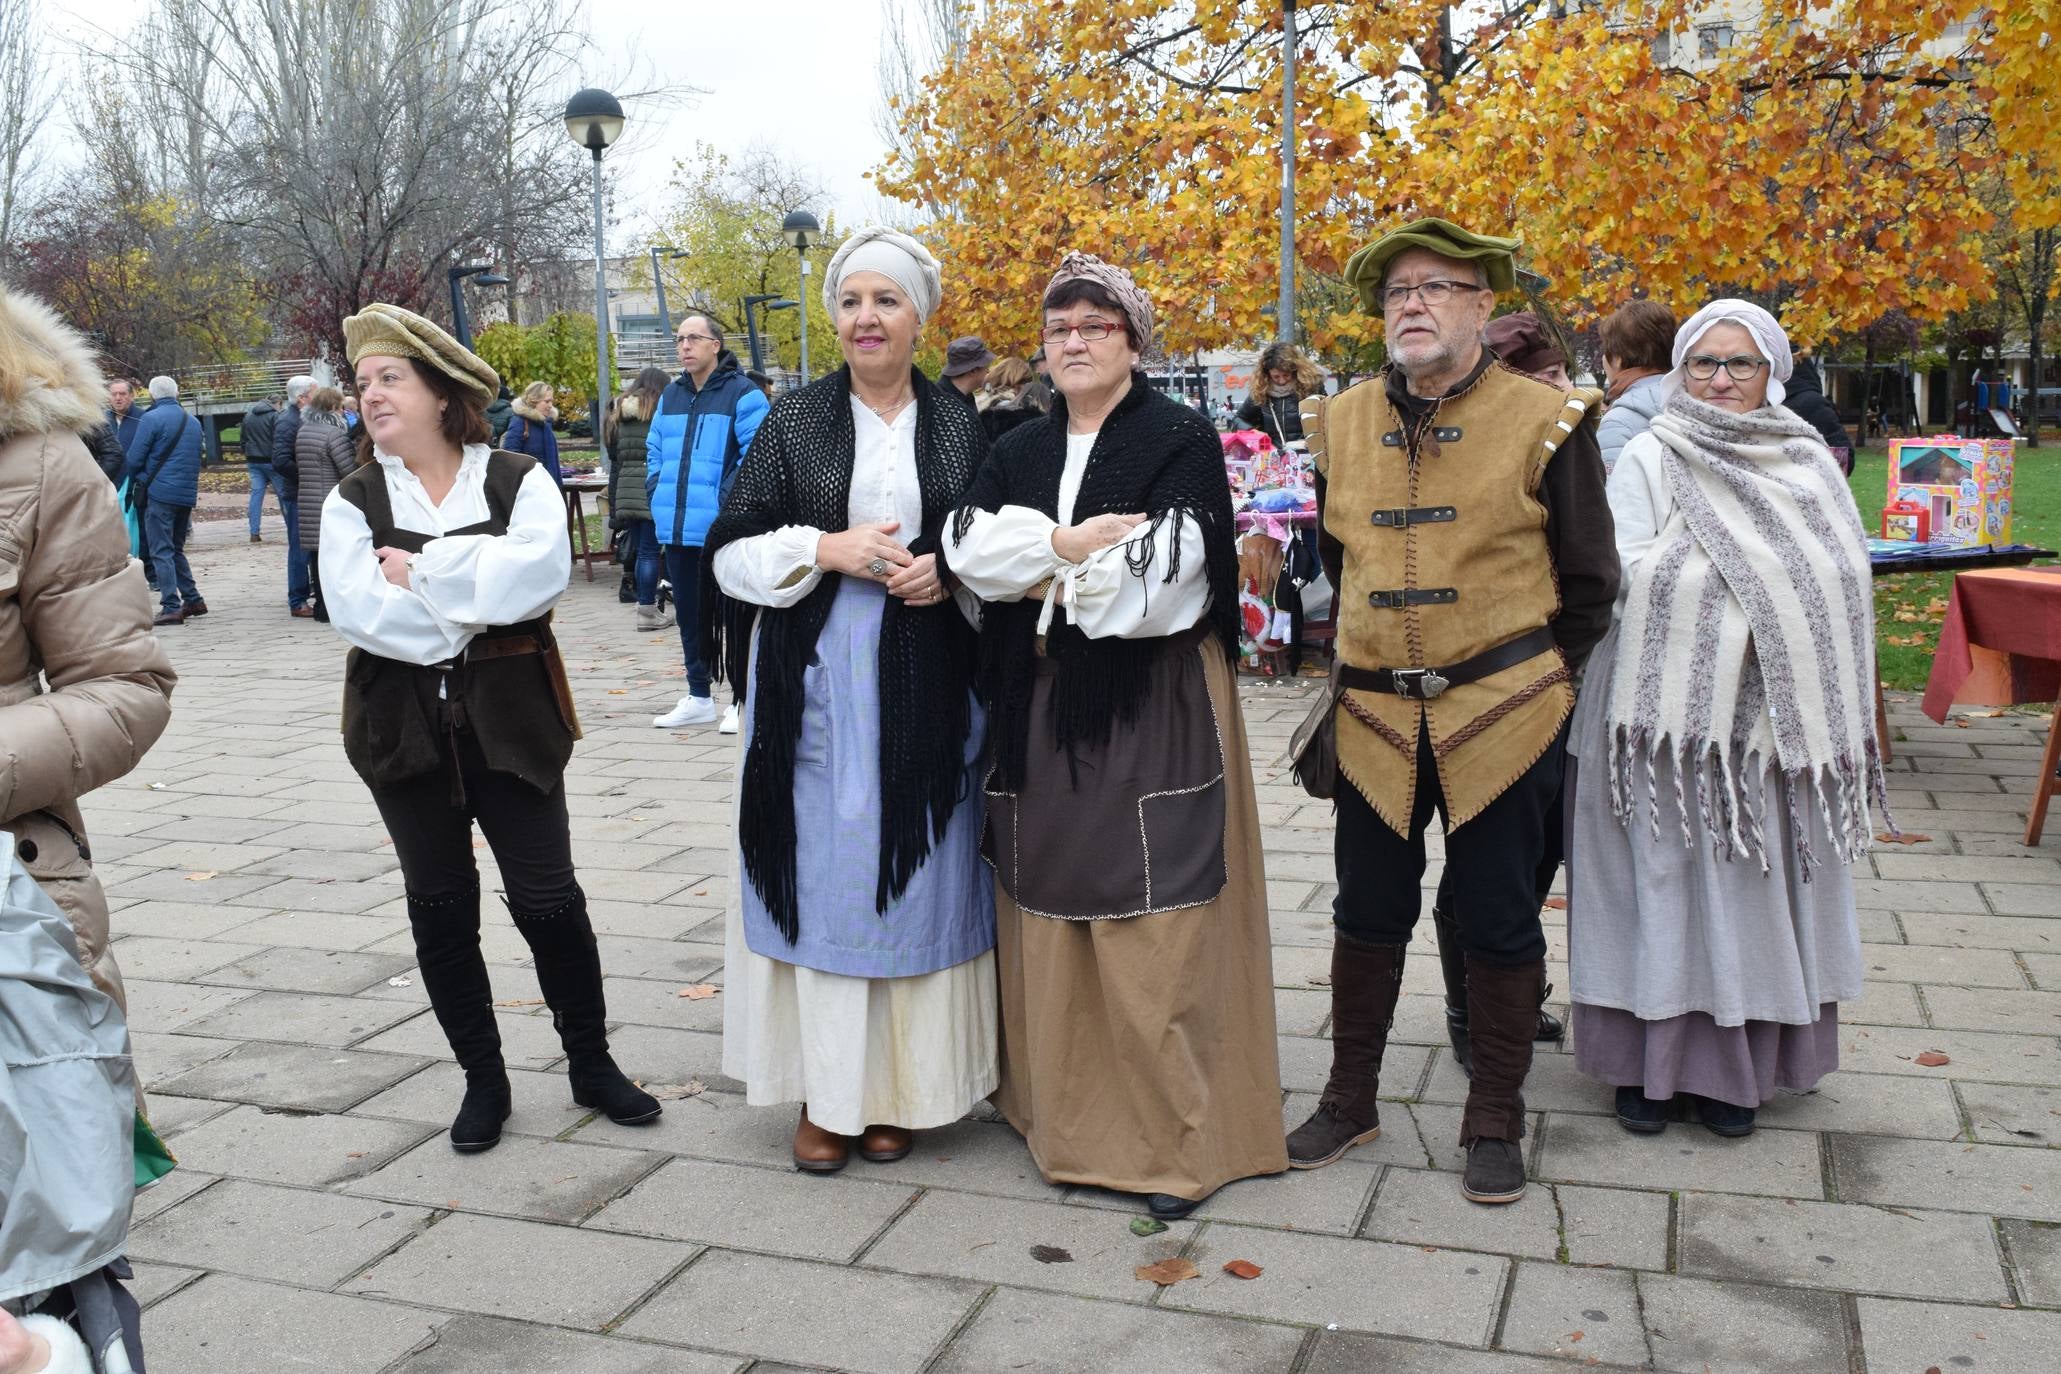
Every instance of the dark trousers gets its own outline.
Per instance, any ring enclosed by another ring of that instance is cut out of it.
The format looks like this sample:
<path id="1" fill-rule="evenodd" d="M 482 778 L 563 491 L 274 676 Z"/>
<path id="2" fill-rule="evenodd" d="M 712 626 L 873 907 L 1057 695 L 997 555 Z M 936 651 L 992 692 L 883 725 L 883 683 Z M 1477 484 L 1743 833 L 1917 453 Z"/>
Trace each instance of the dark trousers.
<path id="1" fill-rule="evenodd" d="M 654 521 L 630 519 L 625 521 L 623 561 L 632 583 L 637 604 L 644 606 L 655 606 L 663 559 Z"/>
<path id="2" fill-rule="evenodd" d="M 191 524 L 192 508 L 153 502 L 147 508 L 144 525 L 151 562 L 164 611 L 177 611 L 184 602 L 196 602 L 202 599 L 193 579 L 184 550 Z"/>
<path id="3" fill-rule="evenodd" d="M 547 795 L 511 775 L 489 771 L 469 730 L 457 734 L 458 764 L 464 788 L 464 802 L 454 804 L 451 774 L 443 770 L 371 792 L 391 837 L 409 895 L 433 898 L 475 889 L 480 881 L 471 840 L 475 820 L 499 867 L 511 909 L 519 915 L 554 911 L 573 898 L 577 889 L 571 852 L 568 813 L 562 783 Z"/>
<path id="4" fill-rule="evenodd" d="M 1532 766 L 1480 813 L 1446 837 L 1445 875 L 1451 882 L 1451 905 L 1468 955 L 1486 965 L 1516 968 L 1545 959 L 1537 886 L 1549 816 L 1560 793 L 1565 733 Z M 1435 809 L 1443 818 L 1446 809 L 1427 732 L 1420 729 L 1415 803 L 1407 839 L 1396 834 L 1348 783 L 1338 787 L 1335 847 L 1338 894 L 1334 902 L 1334 926 L 1348 936 L 1369 944 L 1401 945 L 1409 943 L 1421 908 L 1421 880 L 1426 867 L 1424 831 Z"/>
<path id="5" fill-rule="evenodd" d="M 287 598 L 290 610 L 308 603 L 310 595 L 312 575 L 312 555 L 303 551 L 299 534 L 298 501 L 294 496 L 281 494 L 280 503 L 286 526 L 288 542 L 287 563 Z"/>
<path id="6" fill-rule="evenodd" d="M 711 695 L 711 669 L 701 660 L 699 641 L 699 585 L 702 566 L 702 547 L 668 545 L 663 548 L 666 575 L 671 582 L 676 622 L 682 644 L 684 666 L 690 695 L 705 698 Z"/>

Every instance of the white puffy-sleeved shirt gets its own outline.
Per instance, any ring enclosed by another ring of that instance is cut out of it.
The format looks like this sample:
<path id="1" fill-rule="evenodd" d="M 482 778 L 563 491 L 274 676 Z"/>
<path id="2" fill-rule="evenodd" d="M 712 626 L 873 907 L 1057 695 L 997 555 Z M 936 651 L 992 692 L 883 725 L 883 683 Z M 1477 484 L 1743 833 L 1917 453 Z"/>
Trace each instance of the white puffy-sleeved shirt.
<path id="1" fill-rule="evenodd" d="M 905 548 L 922 529 L 923 501 L 916 459 L 917 405 L 909 404 L 890 422 L 885 422 L 855 395 L 849 398 L 854 417 L 854 461 L 847 508 L 849 525 L 894 521 L 899 527 L 887 537 Z M 817 588 L 825 572 L 816 562 L 817 546 L 826 531 L 807 525 L 787 525 L 763 535 L 731 541 L 715 554 L 714 573 L 724 593 L 736 599 L 777 609 L 795 606 Z M 963 593 L 958 604 L 977 624 L 977 602 Z"/>
<path id="2" fill-rule="evenodd" d="M 563 498 L 541 464 L 524 475 L 504 535 L 445 535 L 489 519 L 485 487 L 490 449 L 484 445 L 466 445 L 456 481 L 441 503 L 432 502 L 419 479 L 396 457 L 375 449 L 397 527 L 434 537 L 413 561 L 409 587 L 397 587 L 383 576 L 366 516 L 336 489 L 322 508 L 319 576 L 332 625 L 348 643 L 379 656 L 425 666 L 453 659 L 482 629 L 534 619 L 551 608 L 568 587 L 572 556 Z"/>
<path id="3" fill-rule="evenodd" d="M 950 566 L 965 587 L 986 601 L 1015 602 L 1050 577 L 1038 631 L 1046 631 L 1057 608 L 1063 606 L 1071 623 L 1089 638 L 1148 638 L 1175 634 L 1196 624 L 1209 606 L 1203 532 L 1191 517 L 1138 527 L 1128 539 L 1096 551 L 1077 564 L 1064 562 L 1052 546 L 1052 533 L 1073 522 L 1075 506 L 1096 436 L 1070 434 L 1058 492 L 1056 520 L 1031 507 L 1010 504 L 996 512 L 976 511 L 963 538 L 952 538 L 953 522 L 947 521 Z M 1174 538 L 1179 540 L 1180 574 L 1172 584 L 1162 581 Z"/>

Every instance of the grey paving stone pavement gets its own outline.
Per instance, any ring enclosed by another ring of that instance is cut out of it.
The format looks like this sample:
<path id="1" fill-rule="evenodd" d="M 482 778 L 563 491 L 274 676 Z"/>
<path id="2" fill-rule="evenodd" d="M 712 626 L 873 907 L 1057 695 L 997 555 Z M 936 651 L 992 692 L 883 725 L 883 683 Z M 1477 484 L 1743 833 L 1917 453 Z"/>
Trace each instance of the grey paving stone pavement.
<path id="1" fill-rule="evenodd" d="M 1133 1199 L 1044 1183 L 1019 1138 L 988 1109 L 919 1138 L 908 1159 L 818 1179 L 788 1166 L 794 1108 L 751 1108 L 720 1070 L 721 998 L 680 999 L 688 983 L 721 983 L 735 740 L 648 725 L 682 691 L 673 635 L 637 635 L 608 575 L 575 579 L 557 617 L 586 734 L 568 773 L 568 811 L 607 971 L 615 1052 L 637 1078 L 686 1090 L 651 1127 L 622 1128 L 573 1105 L 523 941 L 490 899 L 482 935 L 514 1079 L 515 1111 L 500 1149 L 459 1157 L 442 1140 L 461 1082 L 419 985 L 392 844 L 342 755 L 335 716 L 344 646 L 324 627 L 285 615 L 277 517 L 261 546 L 243 544 L 241 521 L 199 525 L 192 555 L 213 614 L 163 634 L 181 674 L 171 729 L 138 771 L 85 801 L 129 988 L 139 1071 L 182 1168 L 139 1199 L 132 1239 L 153 1369 L 401 1374 L 582 1370 L 728 1374 L 1143 1370 L 1528 1374 L 1581 1368 L 1870 1374 L 2049 1369 L 2061 1337 L 2061 832 L 2034 850 L 2018 842 L 2047 717 L 2020 712 L 1937 727 L 1892 695 L 1892 796 L 1919 845 L 1879 847 L 1858 873 L 1866 994 L 1841 1008 L 1841 1068 L 1815 1093 L 1768 1103 L 1754 1137 L 1722 1141 L 1691 1121 L 1636 1139 L 1615 1126 L 1609 1092 L 1575 1071 L 1570 1044 L 1541 1045 L 1528 1093 L 1534 1185 L 1516 1206 L 1481 1209 L 1458 1196 L 1455 1135 L 1466 1086 L 1445 1044 L 1432 932 L 1420 925 L 1383 1081 L 1383 1136 L 1330 1169 L 1234 1185 L 1160 1236 L 1132 1235 Z M 1286 1120 L 1308 1112 L 1329 1066 L 1330 813 L 1295 789 L 1281 758 L 1309 685 L 1250 680 L 1242 688 L 1268 854 Z M 1159 1257 L 1187 1258 L 1198 1276 L 1162 1288 L 1133 1274 Z M 1566 989 L 1564 914 L 1546 911 L 1552 978 Z M 1223 1270 L 1237 1258 L 1263 1268 L 1252 1281 Z"/>

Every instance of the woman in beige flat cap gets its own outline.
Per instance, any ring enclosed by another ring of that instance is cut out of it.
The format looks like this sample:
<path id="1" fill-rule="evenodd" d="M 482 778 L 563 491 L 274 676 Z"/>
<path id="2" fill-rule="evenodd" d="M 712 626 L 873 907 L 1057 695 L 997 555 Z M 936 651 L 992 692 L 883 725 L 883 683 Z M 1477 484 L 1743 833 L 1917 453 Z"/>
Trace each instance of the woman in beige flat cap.
<path id="1" fill-rule="evenodd" d="M 491 450 L 484 407 L 499 389 L 495 371 L 434 324 L 396 306 L 374 305 L 344 322 L 361 408 L 357 468 L 324 501 L 320 534 L 322 594 L 335 628 L 353 647 L 346 670 L 343 723 L 346 754 L 373 793 L 401 863 L 422 981 L 467 1082 L 450 1136 L 454 1150 L 476 1152 L 495 1145 L 512 1105 L 489 982 L 480 947 L 480 885 L 471 839 L 475 821 L 494 854 L 513 921 L 534 955 L 536 977 L 565 1049 L 573 1099 L 626 1125 L 654 1120 L 661 1105 L 627 1079 L 609 1056 L 599 954 L 572 861 L 563 772 L 579 729 L 549 619 L 569 580 L 570 550 L 562 500 L 549 474 L 527 455 Z"/>

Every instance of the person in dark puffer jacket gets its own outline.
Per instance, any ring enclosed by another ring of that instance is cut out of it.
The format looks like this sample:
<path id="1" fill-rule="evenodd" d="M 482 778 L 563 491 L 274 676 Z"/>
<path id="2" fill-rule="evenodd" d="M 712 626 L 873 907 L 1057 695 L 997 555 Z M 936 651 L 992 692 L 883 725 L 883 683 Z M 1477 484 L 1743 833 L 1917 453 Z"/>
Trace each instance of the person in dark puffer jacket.
<path id="1" fill-rule="evenodd" d="M 326 624 L 330 619 L 320 588 L 319 546 L 323 507 L 331 491 L 359 465 L 356 441 L 342 413 L 342 394 L 335 388 L 323 387 L 310 394 L 296 440 L 298 538 L 305 560 L 312 594 L 311 617 Z"/>
<path id="2" fill-rule="evenodd" d="M 606 436 L 611 475 L 610 514 L 627 536 L 623 560 L 631 581 L 637 607 L 636 624 L 639 631 L 658 631 L 672 622 L 656 603 L 662 561 L 646 486 L 649 426 L 669 379 L 662 370 L 650 366 L 639 373 L 631 389 L 620 398 Z"/>
<path id="3" fill-rule="evenodd" d="M 1786 396 L 1783 405 L 1818 430 L 1849 477 L 1854 465 L 1853 440 L 1842 424 L 1836 410 L 1826 397 L 1814 359 L 1807 354 L 1797 357 L 1792 376 L 1785 386 Z"/>
<path id="4" fill-rule="evenodd" d="M 162 607 L 153 624 L 169 627 L 206 614 L 208 609 L 195 584 L 184 551 L 195 504 L 203 449 L 200 423 L 178 403 L 178 384 L 170 376 L 157 376 L 148 385 L 154 404 L 141 423 L 127 461 L 133 487 L 147 500 L 145 531 Z"/>

